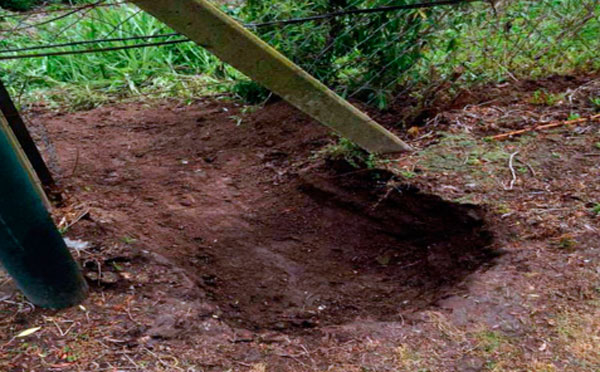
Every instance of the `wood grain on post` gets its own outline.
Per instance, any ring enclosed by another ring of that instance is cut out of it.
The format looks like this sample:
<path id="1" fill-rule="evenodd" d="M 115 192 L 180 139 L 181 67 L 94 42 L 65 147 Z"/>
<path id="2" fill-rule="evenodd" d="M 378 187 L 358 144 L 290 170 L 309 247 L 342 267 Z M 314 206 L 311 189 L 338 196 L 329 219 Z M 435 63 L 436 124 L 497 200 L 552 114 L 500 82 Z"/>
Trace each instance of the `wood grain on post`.
<path id="1" fill-rule="evenodd" d="M 22 118 L 10 97 L 10 96 L 1 80 L 0 83 L 0 110 L 3 114 L 16 139 L 17 139 L 22 149 L 27 157 L 43 186 L 53 186 L 54 182 L 53 178 L 42 156 L 36 146 Z"/>
<path id="2" fill-rule="evenodd" d="M 52 211 L 52 206 L 43 188 L 42 184 L 20 144 L 18 140 L 10 127 L 6 118 L 0 110 L 0 130 L 6 137 L 11 144 L 17 157 L 23 168 L 27 173 L 37 193 L 48 211 Z"/>
<path id="3" fill-rule="evenodd" d="M 410 151 L 411 147 L 332 91 L 316 79 L 206 0 L 133 0 L 139 7 L 148 12 L 178 32 L 186 36 L 218 57 L 275 93 L 303 112 L 370 152 L 377 153 L 387 153 L 403 151 Z"/>

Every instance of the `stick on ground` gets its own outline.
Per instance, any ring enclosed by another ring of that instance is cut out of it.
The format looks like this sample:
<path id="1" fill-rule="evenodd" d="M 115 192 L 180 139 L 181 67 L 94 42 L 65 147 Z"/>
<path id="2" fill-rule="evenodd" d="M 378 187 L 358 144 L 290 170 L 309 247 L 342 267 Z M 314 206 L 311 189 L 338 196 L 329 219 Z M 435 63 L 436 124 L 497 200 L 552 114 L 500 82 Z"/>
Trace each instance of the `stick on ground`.
<path id="1" fill-rule="evenodd" d="M 547 124 L 535 126 L 519 130 L 509 132 L 489 137 L 485 139 L 492 140 L 503 140 L 519 135 L 531 132 L 543 130 L 562 126 L 578 124 L 588 122 L 596 121 L 600 122 L 600 113 L 589 117 L 576 119 L 572 120 L 560 121 L 552 122 Z"/>

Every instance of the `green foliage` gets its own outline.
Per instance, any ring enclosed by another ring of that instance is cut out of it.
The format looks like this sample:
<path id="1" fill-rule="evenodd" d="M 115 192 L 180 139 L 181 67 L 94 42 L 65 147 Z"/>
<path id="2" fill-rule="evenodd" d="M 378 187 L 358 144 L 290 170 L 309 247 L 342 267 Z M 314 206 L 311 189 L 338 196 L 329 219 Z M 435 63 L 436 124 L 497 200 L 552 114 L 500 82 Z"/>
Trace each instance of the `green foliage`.
<path id="1" fill-rule="evenodd" d="M 62 3 L 73 4 L 86 2 L 86 0 L 0 0 L 0 8 L 2 8 L 17 11 L 27 11 L 32 9 L 37 6 L 42 5 L 51 5 L 57 3 Z"/>
<path id="2" fill-rule="evenodd" d="M 600 203 L 596 203 L 596 205 L 591 209 L 592 213 L 596 215 L 600 215 Z"/>
<path id="3" fill-rule="evenodd" d="M 244 79 L 236 82 L 232 87 L 232 92 L 239 98 L 246 102 L 246 103 L 254 105 L 263 103 L 268 100 L 270 95 L 270 91 L 259 84 L 253 81 Z"/>
<path id="4" fill-rule="evenodd" d="M 52 107 L 65 106 L 74 109 L 88 109 L 109 102 L 135 96 L 163 98 L 168 97 L 193 98 L 199 96 L 227 91 L 234 80 L 243 76 L 203 49 L 191 43 L 158 47 L 123 50 L 108 52 L 2 61 L 0 65 L 0 77 L 15 96 L 25 103 L 42 103 Z M 0 41 L 0 48 L 17 48 L 56 42 L 55 38 L 56 30 L 64 30 L 60 40 L 93 40 L 108 37 L 114 38 L 174 32 L 146 12 L 134 15 L 139 10 L 131 4 L 118 7 L 97 8 L 90 12 L 93 17 L 83 17 L 73 26 L 73 19 L 69 17 L 54 22 L 51 27 L 42 27 L 34 33 L 25 30 Z M 3 28 L 10 28 L 18 24 L 18 19 L 5 18 Z M 120 24 L 120 28 L 113 27 Z"/>
<path id="5" fill-rule="evenodd" d="M 575 70 L 600 68 L 600 62 L 596 56 L 600 43 L 600 18 L 592 16 L 600 11 L 600 3 L 594 0 L 573 1 L 569 0 L 555 0 L 527 1 L 517 0 L 508 2 L 496 3 L 495 12 L 482 11 L 490 4 L 474 4 L 467 12 L 454 14 L 445 21 L 432 44 L 428 61 L 434 65 L 439 66 L 441 75 L 450 75 L 457 64 L 465 67 L 465 72 L 460 79 L 463 83 L 495 81 L 504 81 L 508 78 L 536 78 L 553 74 L 571 73 Z M 443 46 L 450 43 L 447 38 L 455 35 L 460 45 L 450 53 L 441 53 Z"/>
<path id="6" fill-rule="evenodd" d="M 333 18 L 327 21 L 318 21 L 282 27 L 278 26 L 256 29 L 260 36 L 326 84 L 334 87 L 342 94 L 377 103 L 381 107 L 386 106 L 388 93 L 395 87 L 398 77 L 403 75 L 422 58 L 421 50 L 426 41 L 426 29 L 433 27 L 436 18 L 428 16 L 432 11 L 409 10 L 360 16 L 352 15 Z M 279 0 L 263 0 L 261 1 L 249 1 L 242 7 L 237 15 L 248 23 L 256 23 L 280 19 L 304 17 L 350 9 L 371 8 L 390 5 L 389 0 L 319 0 L 315 1 Z M 411 1 L 394 1 L 394 5 L 407 4 Z"/>
<path id="7" fill-rule="evenodd" d="M 568 73 L 578 70 L 595 70 L 600 68 L 600 62 L 596 51 L 600 49 L 600 18 L 589 16 L 590 12 L 600 15 L 600 4 L 595 0 L 545 0 L 535 1 L 515 0 L 497 3 L 493 12 L 488 2 L 479 2 L 457 6 L 345 16 L 282 26 L 278 25 L 253 29 L 261 37 L 343 96 L 361 100 L 382 109 L 388 106 L 401 91 L 417 100 L 416 111 L 432 105 L 441 94 L 448 99 L 460 89 L 475 84 Z M 41 102 L 51 106 L 65 105 L 74 109 L 86 109 L 105 103 L 131 97 L 180 97 L 187 99 L 206 94 L 230 92 L 251 103 L 259 103 L 268 97 L 268 92 L 210 54 L 200 47 L 188 43 L 175 45 L 70 56 L 59 56 L 22 60 L 0 61 L 0 77 L 23 103 Z M 35 30 L 16 32 L 0 41 L 0 48 L 15 48 L 69 41 L 171 33 L 170 29 L 146 13 L 134 14 L 139 10 L 133 5 L 96 8 L 73 24 L 73 17 L 67 17 Z M 222 6 L 228 13 L 245 24 L 311 16 L 332 12 L 392 5 L 413 4 L 414 0 L 248 0 L 241 6 Z M 532 104 L 555 105 L 565 97 L 540 90 L 533 95 Z M 1 16 L 7 11 L 0 11 L 1 29 L 16 27 L 19 19 Z M 12 8 L 28 6 L 38 0 L 4 0 L 0 5 L 15 4 Z M 600 97 L 590 100 L 600 110 Z M 57 30 L 64 30 L 56 41 Z"/>
<path id="8" fill-rule="evenodd" d="M 365 168 L 372 169 L 376 168 L 377 163 L 377 159 L 376 155 L 368 153 L 349 140 L 341 137 L 336 143 L 328 146 L 323 149 L 320 154 L 326 158 L 332 160 L 344 160 L 353 167 L 358 169 Z"/>

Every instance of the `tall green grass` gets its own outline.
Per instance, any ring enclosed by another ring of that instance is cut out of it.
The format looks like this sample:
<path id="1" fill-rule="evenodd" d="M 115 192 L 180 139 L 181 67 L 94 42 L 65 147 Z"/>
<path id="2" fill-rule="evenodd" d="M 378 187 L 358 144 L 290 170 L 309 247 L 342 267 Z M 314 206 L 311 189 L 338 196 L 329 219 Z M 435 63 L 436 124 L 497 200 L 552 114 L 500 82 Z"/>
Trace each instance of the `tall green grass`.
<path id="1" fill-rule="evenodd" d="M 0 61 L 0 77 L 23 104 L 42 103 L 51 107 L 64 106 L 74 109 L 86 109 L 108 102 L 130 97 L 171 97 L 192 98 L 202 95 L 227 91 L 233 80 L 241 76 L 237 71 L 220 61 L 202 48 L 190 43 L 97 53 L 46 57 L 28 59 Z M 68 28 L 77 18 L 70 17 L 57 21 L 49 27 L 22 31 L 12 34 L 10 38 L 0 41 L 0 48 L 16 48 L 72 41 L 130 37 L 134 35 L 154 35 L 174 32 L 150 15 L 142 12 L 131 4 L 110 8 L 98 8 L 79 18 L 79 22 Z M 8 28 L 17 24 L 14 19 L 7 19 L 1 28 Z M 84 48 L 106 47 L 110 44 L 84 46 Z M 114 42 L 114 47 L 123 44 Z M 122 25 L 115 29 L 114 25 Z M 68 50 L 72 47 L 59 49 Z"/>

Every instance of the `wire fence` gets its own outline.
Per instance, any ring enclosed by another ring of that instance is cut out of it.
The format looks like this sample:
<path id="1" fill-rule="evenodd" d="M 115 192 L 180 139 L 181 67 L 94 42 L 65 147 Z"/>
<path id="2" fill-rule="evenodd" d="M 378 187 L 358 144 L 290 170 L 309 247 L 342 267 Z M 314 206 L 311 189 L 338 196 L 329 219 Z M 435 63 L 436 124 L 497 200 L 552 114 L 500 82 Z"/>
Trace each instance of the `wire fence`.
<path id="1" fill-rule="evenodd" d="M 249 0 L 220 4 L 221 8 L 341 95 L 381 108 L 410 96 L 423 105 L 441 93 L 450 94 L 458 87 L 478 82 L 500 81 L 568 72 L 578 69 L 596 69 L 600 67 L 598 52 L 600 48 L 600 5 L 598 0 L 441 0 L 428 2 L 403 0 L 324 0 L 305 2 L 297 0 Z M 243 76 L 224 65 L 182 36 L 174 32 L 129 2 L 107 0 L 83 5 L 46 7 L 27 12 L 0 11 L 0 77 L 7 80 L 13 91 L 22 92 L 30 86 L 42 87 L 60 83 L 93 81 L 110 86 L 115 73 L 124 76 L 117 88 L 139 93 L 143 86 L 165 84 L 164 71 L 157 67 L 161 64 L 176 73 L 169 78 L 186 80 L 189 76 L 203 75 L 209 84 L 228 78 L 241 95 L 260 94 L 260 89 L 247 82 Z M 103 52 L 112 57 L 98 57 Z"/>

